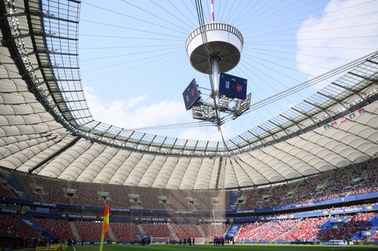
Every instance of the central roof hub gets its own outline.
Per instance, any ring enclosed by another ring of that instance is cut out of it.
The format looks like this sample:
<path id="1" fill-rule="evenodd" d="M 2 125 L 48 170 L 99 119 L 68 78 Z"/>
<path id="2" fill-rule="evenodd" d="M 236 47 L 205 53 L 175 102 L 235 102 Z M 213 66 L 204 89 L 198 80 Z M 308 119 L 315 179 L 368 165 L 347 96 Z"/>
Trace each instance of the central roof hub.
<path id="1" fill-rule="evenodd" d="M 210 61 L 215 58 L 218 60 L 218 64 L 220 72 L 226 72 L 234 68 L 238 64 L 243 46 L 243 37 L 240 31 L 234 27 L 230 25 L 222 23 L 211 23 L 203 25 L 191 32 L 186 41 L 185 47 L 192 66 L 200 72 L 207 74 L 211 74 L 212 72 Z"/>

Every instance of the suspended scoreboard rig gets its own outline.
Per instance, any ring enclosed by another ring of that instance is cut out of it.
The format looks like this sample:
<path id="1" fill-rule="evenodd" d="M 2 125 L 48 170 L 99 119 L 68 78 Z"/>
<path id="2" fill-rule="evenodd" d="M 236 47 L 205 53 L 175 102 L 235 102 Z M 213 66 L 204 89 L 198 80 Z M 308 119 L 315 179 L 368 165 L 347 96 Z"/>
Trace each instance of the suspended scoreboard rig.
<path id="1" fill-rule="evenodd" d="M 238 64 L 243 46 L 243 37 L 239 30 L 230 25 L 222 23 L 213 23 L 203 25 L 191 32 L 186 41 L 185 45 L 192 67 L 202 73 L 209 74 L 211 85 L 211 93 L 205 97 L 206 94 L 202 93 L 195 79 L 193 79 L 183 93 L 184 102 L 187 110 L 192 109 L 192 114 L 194 119 L 204 120 L 216 123 L 218 126 L 224 123 L 222 118 L 223 114 L 230 115 L 235 119 L 249 109 L 251 100 L 251 94 L 246 95 L 247 87 L 247 80 L 242 78 L 224 73 L 234 68 Z M 212 102 L 204 101 L 211 100 Z"/>

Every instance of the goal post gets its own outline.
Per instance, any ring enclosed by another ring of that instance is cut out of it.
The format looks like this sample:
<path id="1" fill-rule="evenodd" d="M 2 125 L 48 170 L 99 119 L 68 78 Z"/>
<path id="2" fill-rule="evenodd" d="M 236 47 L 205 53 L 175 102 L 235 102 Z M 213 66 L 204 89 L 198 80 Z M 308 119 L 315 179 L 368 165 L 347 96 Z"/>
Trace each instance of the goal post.
<path id="1" fill-rule="evenodd" d="M 151 236 L 151 243 L 159 243 L 168 244 L 170 242 L 170 238 L 168 237 L 159 237 Z"/>

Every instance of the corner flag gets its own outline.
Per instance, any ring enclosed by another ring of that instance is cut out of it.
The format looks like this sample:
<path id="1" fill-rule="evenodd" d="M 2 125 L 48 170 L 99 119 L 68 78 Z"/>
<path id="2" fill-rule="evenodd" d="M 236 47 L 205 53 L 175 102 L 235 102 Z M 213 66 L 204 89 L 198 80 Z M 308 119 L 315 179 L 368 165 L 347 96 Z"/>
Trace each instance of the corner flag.
<path id="1" fill-rule="evenodd" d="M 109 216 L 110 206 L 106 205 L 105 208 L 104 212 L 103 225 L 103 232 L 104 234 L 107 233 L 109 222 Z"/>
<path id="2" fill-rule="evenodd" d="M 101 236 L 100 247 L 100 251 L 104 250 L 103 249 L 103 247 L 104 239 L 105 235 L 107 232 L 109 224 L 109 220 L 110 206 L 106 205 L 105 206 L 103 221 L 103 224 Z"/>

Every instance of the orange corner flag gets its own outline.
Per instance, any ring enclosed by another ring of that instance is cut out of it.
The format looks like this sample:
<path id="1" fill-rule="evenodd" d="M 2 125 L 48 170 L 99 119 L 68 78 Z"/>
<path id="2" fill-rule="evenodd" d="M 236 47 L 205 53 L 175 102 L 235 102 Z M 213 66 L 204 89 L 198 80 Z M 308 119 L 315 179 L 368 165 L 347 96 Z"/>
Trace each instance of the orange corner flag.
<path id="1" fill-rule="evenodd" d="M 106 205 L 105 206 L 103 221 L 103 226 L 101 235 L 100 246 L 100 251 L 103 251 L 104 238 L 106 233 L 107 233 L 108 228 L 109 224 L 109 220 L 110 206 Z"/>
<path id="2" fill-rule="evenodd" d="M 106 205 L 105 208 L 104 212 L 103 225 L 103 232 L 104 234 L 107 233 L 109 222 L 109 218 L 110 206 Z"/>

